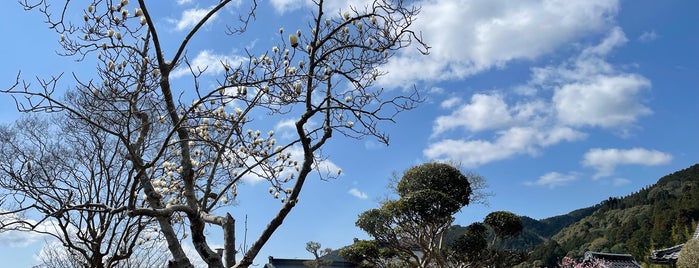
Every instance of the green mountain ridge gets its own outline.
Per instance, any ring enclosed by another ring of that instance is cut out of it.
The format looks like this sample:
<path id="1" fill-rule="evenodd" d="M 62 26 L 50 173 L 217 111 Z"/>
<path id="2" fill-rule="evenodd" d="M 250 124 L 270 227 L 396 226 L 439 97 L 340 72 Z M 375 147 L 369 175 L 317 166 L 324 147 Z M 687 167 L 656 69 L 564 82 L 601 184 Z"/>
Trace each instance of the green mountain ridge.
<path id="1" fill-rule="evenodd" d="M 699 220 L 699 163 L 690 167 L 662 177 L 653 185 L 621 198 L 611 197 L 597 205 L 576 210 L 564 215 L 538 220 L 523 216 L 522 218 L 525 228 L 522 236 L 502 246 L 526 250 L 530 244 L 535 246 L 529 248 L 531 254 L 528 264 L 532 266 L 536 265 L 551 265 L 564 255 L 573 256 L 580 256 L 587 250 L 615 253 L 630 253 L 638 262 L 645 262 L 651 250 L 669 247 L 686 242 L 691 237 Z"/>

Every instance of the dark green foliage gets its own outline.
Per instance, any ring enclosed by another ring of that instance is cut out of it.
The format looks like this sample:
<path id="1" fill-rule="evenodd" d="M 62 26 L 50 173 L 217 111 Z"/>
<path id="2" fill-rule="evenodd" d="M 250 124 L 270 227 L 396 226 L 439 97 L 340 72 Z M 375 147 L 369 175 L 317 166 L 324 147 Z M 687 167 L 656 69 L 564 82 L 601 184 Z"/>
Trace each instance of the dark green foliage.
<path id="1" fill-rule="evenodd" d="M 514 236 L 521 233 L 522 227 L 521 218 L 513 213 L 504 211 L 498 211 L 489 214 L 485 219 L 483 223 L 474 223 L 465 228 L 464 233 L 449 245 L 449 254 L 451 262 L 461 267 L 510 267 L 525 260 L 528 254 L 523 251 L 506 249 L 494 243 Z"/>
<path id="2" fill-rule="evenodd" d="M 485 258 L 487 253 L 488 243 L 487 239 L 488 237 L 488 228 L 482 223 L 473 223 L 466 228 L 464 233 L 451 243 L 449 247 L 454 252 L 453 257 L 463 263 L 471 263 Z"/>
<path id="3" fill-rule="evenodd" d="M 492 227 L 496 235 L 496 236 L 504 238 L 514 236 L 520 233 L 523 229 L 523 225 L 520 217 L 511 212 L 503 211 L 496 211 L 498 212 L 493 212 L 486 216 L 484 220 L 485 223 Z"/>
<path id="4" fill-rule="evenodd" d="M 468 205 L 472 191 L 468 178 L 458 169 L 447 164 L 439 163 L 426 163 L 409 169 L 405 173 L 397 185 L 397 192 L 402 197 L 406 197 L 417 192 L 428 190 L 442 193 L 442 196 L 457 205 L 461 207 Z"/>
<path id="5" fill-rule="evenodd" d="M 537 260 L 537 265 L 545 267 L 555 267 L 562 258 L 566 255 L 566 251 L 554 240 L 548 240 L 543 244 L 535 248 L 532 252 L 529 257 L 530 260 Z"/>

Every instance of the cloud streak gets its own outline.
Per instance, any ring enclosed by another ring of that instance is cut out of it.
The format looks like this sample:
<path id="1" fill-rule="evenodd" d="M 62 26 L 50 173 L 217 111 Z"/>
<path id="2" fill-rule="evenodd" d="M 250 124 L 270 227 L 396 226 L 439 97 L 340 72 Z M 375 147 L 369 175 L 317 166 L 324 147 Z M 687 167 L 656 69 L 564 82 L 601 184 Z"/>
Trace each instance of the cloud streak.
<path id="1" fill-rule="evenodd" d="M 537 181 L 531 182 L 527 182 L 524 184 L 531 186 L 544 186 L 552 189 L 569 184 L 569 183 L 578 179 L 578 174 L 574 173 L 564 174 L 556 172 L 550 172 L 540 177 Z"/>
<path id="2" fill-rule="evenodd" d="M 360 190 L 356 188 L 352 188 L 347 192 L 351 195 L 359 199 L 367 199 L 368 197 L 369 196 L 365 193 L 360 191 Z"/>
<path id="3" fill-rule="evenodd" d="M 613 175 L 616 167 L 620 165 L 634 165 L 653 166 L 666 164 L 670 163 L 673 157 L 670 154 L 655 150 L 651 150 L 643 148 L 621 149 L 611 149 L 593 148 L 584 154 L 582 164 L 587 167 L 590 167 L 596 170 L 595 179 L 606 177 Z"/>

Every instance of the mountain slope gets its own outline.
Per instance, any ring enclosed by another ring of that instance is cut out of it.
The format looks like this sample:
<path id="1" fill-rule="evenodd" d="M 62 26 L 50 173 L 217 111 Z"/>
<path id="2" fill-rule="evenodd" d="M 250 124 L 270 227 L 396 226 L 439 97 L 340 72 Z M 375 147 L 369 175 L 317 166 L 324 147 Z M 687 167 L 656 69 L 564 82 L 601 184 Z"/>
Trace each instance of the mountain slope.
<path id="1" fill-rule="evenodd" d="M 551 252 L 563 252 L 573 256 L 580 256 L 587 250 L 617 253 L 632 253 L 637 261 L 645 261 L 650 250 L 667 247 L 686 242 L 693 232 L 699 219 L 699 165 L 695 165 L 663 177 L 655 184 L 623 198 L 610 198 L 595 206 L 579 210 L 557 217 L 528 223 L 543 238 L 550 238 L 549 243 L 541 243 L 533 251 L 529 263 L 546 263 L 552 260 L 551 256 L 544 256 Z"/>

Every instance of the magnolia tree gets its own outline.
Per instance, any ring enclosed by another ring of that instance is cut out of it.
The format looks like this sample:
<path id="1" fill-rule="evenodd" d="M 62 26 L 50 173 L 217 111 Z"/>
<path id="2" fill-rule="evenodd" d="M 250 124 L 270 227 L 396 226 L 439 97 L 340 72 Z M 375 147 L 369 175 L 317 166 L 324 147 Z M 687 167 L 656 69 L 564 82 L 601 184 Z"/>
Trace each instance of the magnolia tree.
<path id="1" fill-rule="evenodd" d="M 201 87 L 207 69 L 191 64 L 187 53 L 191 40 L 196 39 L 203 25 L 213 17 L 232 16 L 223 8 L 238 1 L 214 1 L 200 21 L 177 43 L 166 43 L 168 30 L 156 27 L 152 5 L 142 1 L 97 0 L 86 2 L 69 1 L 53 6 L 42 0 L 37 3 L 22 2 L 25 8 L 43 13 L 51 29 L 57 32 L 63 51 L 59 54 L 98 62 L 92 72 L 74 73 L 70 79 L 71 88 L 66 92 L 55 91 L 63 75 L 56 75 L 32 85 L 18 76 L 16 84 L 2 91 L 13 96 L 21 112 L 53 112 L 56 120 L 69 119 L 77 126 L 105 139 L 119 153 L 114 160 L 125 161 L 125 175 L 106 177 L 108 184 L 119 186 L 113 194 L 127 197 L 121 203 L 112 203 L 77 199 L 77 193 L 65 202 L 78 213 L 102 213 L 146 220 L 166 243 L 171 255 L 169 266 L 188 267 L 193 266 L 182 247 L 183 240 L 190 240 L 198 254 L 210 267 L 247 267 L 296 204 L 308 175 L 337 176 L 320 169 L 321 149 L 335 133 L 357 139 L 371 135 L 388 144 L 388 136 L 378 129 L 379 121 L 392 121 L 399 112 L 414 108 L 421 100 L 416 90 L 385 92 L 373 85 L 384 73 L 378 68 L 399 50 L 413 43 L 426 53 L 427 48 L 410 27 L 419 10 L 400 1 L 376 0 L 341 10 L 326 10 L 324 1 L 316 0 L 306 28 L 289 33 L 280 28 L 277 46 L 255 52 L 249 50 L 245 60 L 238 62 L 220 61 L 224 71 L 213 87 Z M 270 197 L 282 200 L 278 211 L 240 259 L 236 259 L 235 219 L 224 209 L 234 203 L 242 178 L 260 177 L 270 184 Z M 269 118 L 294 118 L 294 138 L 277 140 L 274 132 L 263 128 L 252 119 L 263 114 Z M 244 2 L 251 6 L 220 38 L 238 38 L 245 35 L 245 29 L 255 16 L 256 2 Z M 223 231 L 224 249 L 222 256 L 212 249 L 206 235 L 208 228 L 219 228 Z M 17 212 L 35 210 L 25 216 L 49 213 L 28 204 L 40 201 L 38 197 L 27 197 L 26 202 L 13 202 Z M 174 84 L 171 77 L 175 68 L 189 69 L 191 84 Z M 49 170 L 46 162 L 26 159 L 25 170 Z M 68 176 L 65 183 L 82 184 L 81 178 Z M 50 189 L 55 186 L 48 184 L 35 186 Z M 81 14 L 76 19 L 68 14 Z M 98 157 L 85 155 L 86 160 Z"/>

